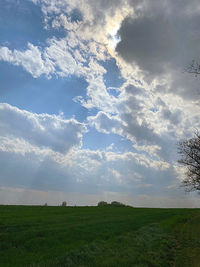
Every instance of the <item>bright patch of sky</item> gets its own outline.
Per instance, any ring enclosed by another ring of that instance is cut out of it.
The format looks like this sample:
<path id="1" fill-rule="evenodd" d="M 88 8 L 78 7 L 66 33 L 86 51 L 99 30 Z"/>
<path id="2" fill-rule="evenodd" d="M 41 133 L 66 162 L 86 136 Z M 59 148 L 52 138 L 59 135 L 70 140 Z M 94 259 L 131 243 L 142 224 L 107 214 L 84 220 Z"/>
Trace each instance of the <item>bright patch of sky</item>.
<path id="1" fill-rule="evenodd" d="M 195 207 L 199 202 L 194 194 L 186 197 L 180 185 L 185 171 L 177 165 L 176 143 L 181 139 L 191 137 L 194 130 L 199 128 L 200 105 L 199 80 L 181 71 L 195 57 L 199 57 L 200 49 L 198 45 L 200 38 L 197 32 L 199 22 L 198 9 L 199 5 L 197 0 L 181 3 L 181 7 L 172 0 L 161 2 L 146 0 L 140 2 L 133 0 L 86 1 L 76 0 L 19 0 L 6 0 L 0 3 L 0 166 L 0 188 L 1 192 L 0 203 L 20 204 L 34 204 L 34 195 L 37 199 L 37 205 L 47 201 L 56 205 L 60 196 L 73 199 L 73 203 L 94 205 L 100 200 L 122 200 L 129 204 L 141 206 L 159 206 L 156 201 L 162 206 Z M 51 197 L 53 191 L 57 197 Z M 9 199 L 4 196 L 9 194 Z"/>
<path id="2" fill-rule="evenodd" d="M 34 4 L 30 1 L 7 0 L 0 2 L 0 29 L 1 33 L 0 38 L 1 45 L 4 44 L 11 49 L 22 49 L 26 47 L 28 42 L 29 42 L 35 45 L 43 45 L 47 38 L 55 36 L 58 38 L 63 38 L 66 34 L 62 29 L 57 30 L 52 28 L 46 29 L 44 23 L 44 16 L 40 7 Z"/>

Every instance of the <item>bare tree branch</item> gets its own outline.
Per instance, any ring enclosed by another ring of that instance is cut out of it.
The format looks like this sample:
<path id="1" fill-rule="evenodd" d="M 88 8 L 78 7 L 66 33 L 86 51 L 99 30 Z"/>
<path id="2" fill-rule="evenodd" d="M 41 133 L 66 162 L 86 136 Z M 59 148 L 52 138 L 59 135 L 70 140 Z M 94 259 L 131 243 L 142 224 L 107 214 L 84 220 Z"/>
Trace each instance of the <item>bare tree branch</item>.
<path id="1" fill-rule="evenodd" d="M 197 130 L 194 137 L 192 138 L 178 143 L 178 153 L 181 157 L 178 161 L 178 163 L 186 167 L 186 176 L 183 182 L 183 186 L 186 187 L 186 191 L 200 191 L 200 135 Z M 200 73 L 200 67 L 199 69 L 199 75 Z"/>
<path id="2" fill-rule="evenodd" d="M 196 74 L 194 75 L 196 76 L 200 74 L 200 65 L 198 61 L 194 60 L 192 62 L 184 71 L 192 74 Z"/>

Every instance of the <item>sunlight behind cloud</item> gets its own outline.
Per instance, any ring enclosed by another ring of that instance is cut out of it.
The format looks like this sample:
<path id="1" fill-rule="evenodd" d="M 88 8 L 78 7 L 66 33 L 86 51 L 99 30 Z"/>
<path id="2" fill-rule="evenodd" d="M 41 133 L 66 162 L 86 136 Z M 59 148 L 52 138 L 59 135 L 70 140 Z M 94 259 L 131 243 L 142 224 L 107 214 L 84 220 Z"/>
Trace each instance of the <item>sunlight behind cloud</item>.
<path id="1" fill-rule="evenodd" d="M 106 36 L 106 39 L 104 39 L 104 42 L 107 47 L 108 51 L 109 52 L 111 56 L 115 56 L 115 49 L 117 45 L 120 41 L 121 40 L 119 35 L 117 34 L 119 29 L 120 29 L 121 23 L 124 19 L 127 16 L 131 14 L 130 8 L 129 10 L 125 7 L 121 10 L 116 11 L 116 13 L 114 17 L 107 17 L 106 22 L 106 24 L 104 36 Z"/>

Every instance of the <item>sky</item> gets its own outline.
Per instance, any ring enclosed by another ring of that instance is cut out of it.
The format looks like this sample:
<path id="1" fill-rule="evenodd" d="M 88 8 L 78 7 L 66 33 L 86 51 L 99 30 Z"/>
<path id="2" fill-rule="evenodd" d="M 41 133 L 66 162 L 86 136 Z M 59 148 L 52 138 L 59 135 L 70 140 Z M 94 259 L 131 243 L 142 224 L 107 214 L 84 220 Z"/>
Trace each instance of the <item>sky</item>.
<path id="1" fill-rule="evenodd" d="M 196 129 L 200 129 L 199 117 L 200 113 L 200 78 L 187 73 L 185 69 L 194 60 L 199 60 L 200 50 L 200 5 L 198 0 L 162 0 L 83 0 L 2 0 L 0 4 L 0 188 L 0 204 L 24 204 L 41 205 L 47 202 L 50 205 L 58 205 L 63 201 L 67 201 L 68 205 L 95 205 L 101 200 L 110 202 L 114 200 L 138 207 L 199 207 L 200 199 L 197 193 L 185 193 L 184 188 L 180 186 L 184 176 L 185 169 L 177 164 L 177 143 L 183 139 L 192 137 Z"/>

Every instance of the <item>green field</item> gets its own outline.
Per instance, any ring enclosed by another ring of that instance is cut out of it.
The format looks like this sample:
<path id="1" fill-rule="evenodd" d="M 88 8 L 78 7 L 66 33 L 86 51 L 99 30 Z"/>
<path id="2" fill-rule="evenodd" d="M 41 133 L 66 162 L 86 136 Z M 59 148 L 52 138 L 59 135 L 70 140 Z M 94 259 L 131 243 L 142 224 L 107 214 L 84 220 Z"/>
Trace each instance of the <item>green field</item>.
<path id="1" fill-rule="evenodd" d="M 186 267 L 193 266 L 200 266 L 200 209 L 157 209 L 122 207 L 62 207 L 28 206 L 2 206 L 0 208 L 0 266 L 100 266 L 121 266 L 125 267 L 132 266 L 159 266 L 163 267 L 174 266 Z"/>

